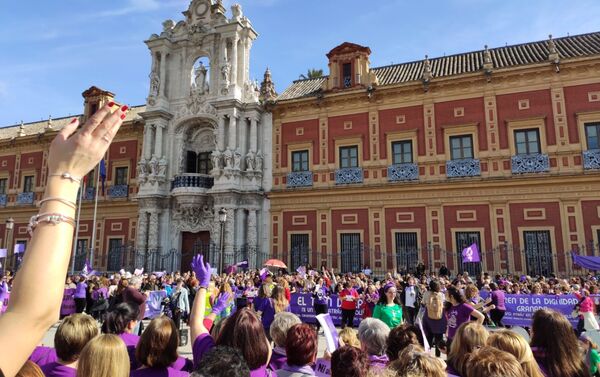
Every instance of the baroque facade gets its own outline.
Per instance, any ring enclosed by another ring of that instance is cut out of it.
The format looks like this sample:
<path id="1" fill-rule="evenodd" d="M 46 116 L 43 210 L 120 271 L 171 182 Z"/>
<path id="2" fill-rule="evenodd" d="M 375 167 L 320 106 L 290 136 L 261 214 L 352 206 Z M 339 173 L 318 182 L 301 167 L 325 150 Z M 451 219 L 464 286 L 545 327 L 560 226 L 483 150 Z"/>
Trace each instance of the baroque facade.
<path id="1" fill-rule="evenodd" d="M 269 202 L 266 195 L 271 185 L 271 116 L 264 109 L 260 99 L 262 91 L 257 82 L 251 80 L 249 70 L 251 46 L 258 35 L 238 4 L 232 5 L 230 18 L 220 1 L 193 0 L 184 14 L 185 19 L 176 23 L 170 20 L 164 21 L 162 33 L 151 36 L 146 42 L 151 54 L 150 90 L 145 110 L 140 114 L 145 121 L 143 151 L 137 166 L 139 183 L 138 203 L 139 211 L 136 248 L 151 253 L 176 249 L 184 256 L 180 264 L 187 265 L 193 253 L 210 251 L 216 247 L 225 251 L 228 263 L 247 258 L 252 266 L 260 262 L 260 254 L 269 244 Z M 222 236 L 218 213 L 223 208 L 227 213 Z"/>
<path id="2" fill-rule="evenodd" d="M 375 271 L 412 270 L 420 260 L 431 270 L 445 265 L 453 271 L 495 271 L 536 274 L 573 273 L 570 251 L 599 256 L 600 218 L 600 32 L 562 38 L 483 50 L 371 69 L 369 48 L 347 42 L 328 52 L 329 76 L 296 81 L 279 96 L 273 111 L 273 188 L 271 193 L 272 253 L 294 268 L 301 264 L 328 265 L 342 271 L 361 270 L 367 266 Z M 475 242 L 480 250 L 481 263 L 462 263 L 461 250 Z"/>

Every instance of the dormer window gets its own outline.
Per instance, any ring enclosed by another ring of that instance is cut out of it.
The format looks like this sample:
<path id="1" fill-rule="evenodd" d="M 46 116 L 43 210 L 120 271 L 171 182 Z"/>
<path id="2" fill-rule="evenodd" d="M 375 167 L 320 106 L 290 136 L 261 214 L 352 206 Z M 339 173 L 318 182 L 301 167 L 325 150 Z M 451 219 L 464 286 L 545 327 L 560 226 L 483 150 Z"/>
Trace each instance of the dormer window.
<path id="1" fill-rule="evenodd" d="M 344 63 L 342 66 L 342 70 L 343 86 L 344 88 L 348 88 L 352 86 L 352 67 L 351 63 Z"/>

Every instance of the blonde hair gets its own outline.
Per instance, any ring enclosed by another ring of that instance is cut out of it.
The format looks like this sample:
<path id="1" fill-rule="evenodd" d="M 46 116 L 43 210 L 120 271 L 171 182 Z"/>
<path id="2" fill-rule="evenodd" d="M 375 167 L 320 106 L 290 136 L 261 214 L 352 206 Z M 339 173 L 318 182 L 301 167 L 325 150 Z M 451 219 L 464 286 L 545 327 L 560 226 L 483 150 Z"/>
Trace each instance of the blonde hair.
<path id="1" fill-rule="evenodd" d="M 489 335 L 488 331 L 481 325 L 476 322 L 464 322 L 458 329 L 452 341 L 447 361 L 460 375 L 465 375 L 466 373 L 465 367 L 470 354 L 475 350 L 486 345 L 487 339 Z"/>
<path id="2" fill-rule="evenodd" d="M 399 353 L 399 357 L 390 364 L 388 368 L 396 371 L 398 375 L 405 377 L 419 377 L 423 376 L 432 377 L 446 377 L 447 375 L 444 362 L 427 353 L 419 346 L 411 344 Z"/>
<path id="3" fill-rule="evenodd" d="M 54 339 L 54 347 L 58 357 L 62 362 L 70 363 L 78 360 L 80 354 L 86 344 L 99 333 L 97 322 L 90 316 L 86 314 L 73 314 L 64 318 L 57 330 Z"/>
<path id="4" fill-rule="evenodd" d="M 521 365 L 523 369 L 529 377 L 544 377 L 534 357 L 531 349 L 528 343 L 522 336 L 507 329 L 503 329 L 492 333 L 491 333 L 487 341 L 487 345 L 509 353 L 513 355 Z"/>
<path id="5" fill-rule="evenodd" d="M 77 373 L 77 377 L 128 377 L 130 372 L 130 361 L 125 344 L 117 335 L 111 334 L 103 334 L 91 340 L 84 348 L 78 362 Z"/>
<path id="6" fill-rule="evenodd" d="M 358 338 L 357 332 L 353 329 L 349 327 L 343 328 L 345 329 L 340 330 L 338 334 L 340 342 L 344 345 L 355 347 L 360 349 L 361 347 L 360 342 Z"/>
<path id="7" fill-rule="evenodd" d="M 484 346 L 476 352 L 472 353 L 468 359 L 468 366 L 465 373 L 461 373 L 462 376 L 469 377 L 479 377 L 483 376 L 490 377 L 528 377 L 515 357 L 509 353 L 490 346 Z"/>
<path id="8" fill-rule="evenodd" d="M 289 305 L 289 303 L 285 296 L 285 291 L 282 287 L 276 286 L 275 286 L 271 292 L 271 298 L 273 299 L 274 309 L 275 309 L 275 313 L 279 313 L 285 311 L 285 310 Z"/>
<path id="9" fill-rule="evenodd" d="M 45 377 L 45 376 L 40 367 L 36 364 L 30 360 L 29 360 L 27 361 L 26 361 L 18 372 L 15 377 Z"/>

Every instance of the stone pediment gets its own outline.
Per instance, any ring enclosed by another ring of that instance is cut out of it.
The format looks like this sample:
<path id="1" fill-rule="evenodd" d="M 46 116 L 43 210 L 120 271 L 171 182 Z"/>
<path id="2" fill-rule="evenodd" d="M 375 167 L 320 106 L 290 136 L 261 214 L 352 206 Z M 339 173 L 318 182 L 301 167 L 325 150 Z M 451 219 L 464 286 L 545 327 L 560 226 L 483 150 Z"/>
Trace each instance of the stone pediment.
<path id="1" fill-rule="evenodd" d="M 352 43 L 348 42 L 344 42 L 331 50 L 326 56 L 330 59 L 335 56 L 349 54 L 358 52 L 359 53 L 365 53 L 366 55 L 370 55 L 371 51 L 369 47 L 367 47 Z"/>

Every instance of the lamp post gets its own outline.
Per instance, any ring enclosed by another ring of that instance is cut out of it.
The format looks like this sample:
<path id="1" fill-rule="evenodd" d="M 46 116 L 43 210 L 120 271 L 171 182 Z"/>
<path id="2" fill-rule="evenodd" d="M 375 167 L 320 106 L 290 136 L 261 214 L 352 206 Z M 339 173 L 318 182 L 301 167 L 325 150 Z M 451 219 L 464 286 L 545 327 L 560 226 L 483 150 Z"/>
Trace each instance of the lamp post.
<path id="1" fill-rule="evenodd" d="M 508 243 L 506 240 L 503 242 L 504 246 L 504 250 L 506 254 L 506 265 L 507 275 L 510 274 L 510 260 L 508 248 Z"/>
<path id="2" fill-rule="evenodd" d="M 220 265 L 219 273 L 223 273 L 224 249 L 224 227 L 227 220 L 227 211 L 225 208 L 221 208 L 218 213 L 219 214 L 220 232 L 220 261 L 219 265 Z"/>
<path id="3" fill-rule="evenodd" d="M 429 268 L 429 274 L 431 277 L 433 266 L 432 249 L 432 245 L 431 241 L 428 241 L 428 250 Z"/>
<path id="4" fill-rule="evenodd" d="M 6 220 L 6 227 L 7 233 L 5 243 L 5 248 L 7 251 L 7 255 L 8 257 L 8 250 L 12 241 L 9 237 L 12 238 L 12 233 L 14 226 L 14 219 L 11 217 Z M 5 257 L 4 256 L 3 265 L 4 267 L 6 264 L 7 257 Z"/>

